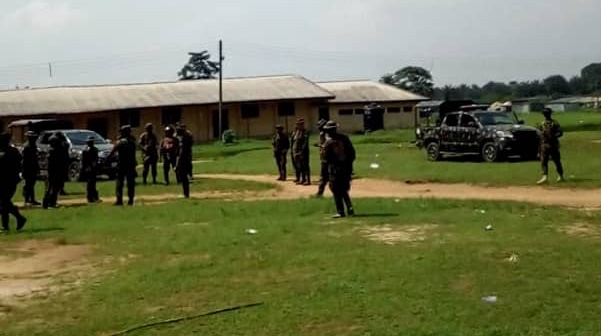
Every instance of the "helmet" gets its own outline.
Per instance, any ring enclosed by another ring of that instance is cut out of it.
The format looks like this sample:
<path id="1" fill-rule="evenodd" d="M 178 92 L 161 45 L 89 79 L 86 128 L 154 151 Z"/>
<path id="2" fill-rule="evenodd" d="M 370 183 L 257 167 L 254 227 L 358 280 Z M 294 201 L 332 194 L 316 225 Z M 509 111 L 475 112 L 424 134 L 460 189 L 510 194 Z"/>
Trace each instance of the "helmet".
<path id="1" fill-rule="evenodd" d="M 153 124 L 151 123 L 147 123 L 145 126 L 145 130 L 152 130 L 153 128 Z"/>
<path id="2" fill-rule="evenodd" d="M 328 121 L 323 127 L 324 130 L 336 130 L 338 128 L 338 124 L 336 122 L 332 121 Z"/>
<path id="3" fill-rule="evenodd" d="M 328 122 L 324 119 L 322 119 L 318 121 L 317 125 L 318 129 L 322 129 L 327 123 Z"/>

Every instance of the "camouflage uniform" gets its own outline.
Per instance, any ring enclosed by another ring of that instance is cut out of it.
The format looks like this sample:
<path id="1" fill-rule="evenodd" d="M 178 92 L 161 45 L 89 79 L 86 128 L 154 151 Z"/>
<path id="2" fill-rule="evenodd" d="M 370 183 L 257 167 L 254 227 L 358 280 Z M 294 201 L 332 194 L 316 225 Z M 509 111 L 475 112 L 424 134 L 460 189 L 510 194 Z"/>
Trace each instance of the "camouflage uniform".
<path id="1" fill-rule="evenodd" d="M 177 131 L 177 137 L 179 144 L 179 153 L 175 168 L 176 174 L 179 181 L 182 185 L 184 197 L 189 198 L 190 196 L 190 182 L 189 178 L 192 167 L 193 157 L 192 149 L 194 140 L 192 134 L 186 130 L 184 125 L 179 125 Z"/>
<path id="2" fill-rule="evenodd" d="M 17 189 L 17 186 L 20 181 L 19 173 L 21 172 L 21 163 L 22 157 L 18 150 L 10 145 L 10 136 L 5 133 L 0 134 L 0 214 L 2 225 L 2 230 L 5 231 L 9 230 L 9 215 L 12 214 L 17 220 L 17 230 L 21 230 L 25 224 L 26 218 L 20 214 L 19 209 L 13 204 L 12 199 Z"/>
<path id="3" fill-rule="evenodd" d="M 351 185 L 352 175 L 352 165 L 355 159 L 355 150 L 349 138 L 345 135 L 336 132 L 337 127 L 336 123 L 330 121 L 324 128 L 327 134 L 327 138 L 324 147 L 324 159 L 328 166 L 329 182 L 330 188 L 333 194 L 338 214 L 334 217 L 345 217 L 345 204 L 349 215 L 354 215 L 354 211 L 351 199 L 349 193 Z"/>
<path id="4" fill-rule="evenodd" d="M 173 128 L 167 127 L 165 130 L 165 136 L 162 140 L 160 146 L 160 152 L 162 157 L 163 163 L 163 168 L 164 180 L 165 184 L 169 185 L 170 181 L 169 177 L 169 173 L 172 168 L 175 169 L 177 161 L 179 150 L 179 141 L 174 135 Z"/>
<path id="5" fill-rule="evenodd" d="M 558 122 L 550 118 L 550 113 L 547 119 L 544 121 L 540 127 L 541 133 L 541 146 L 540 151 L 542 172 L 544 177 L 548 176 L 548 167 L 549 159 L 553 160 L 556 166 L 557 172 L 560 178 L 563 179 L 564 172 L 561 160 L 559 139 L 564 135 Z"/>
<path id="6" fill-rule="evenodd" d="M 49 140 L 50 147 L 47 156 L 47 170 L 46 191 L 43 203 L 44 209 L 57 206 L 58 195 L 64 186 L 66 166 L 65 162 L 67 159 L 65 156 L 64 145 L 62 141 L 59 137 L 52 135 Z"/>
<path id="7" fill-rule="evenodd" d="M 310 176 L 309 153 L 309 137 L 308 133 L 304 128 L 304 120 L 300 118 L 297 122 L 298 127 L 293 134 L 292 139 L 292 152 L 296 174 L 296 178 L 295 182 L 298 184 L 309 185 L 311 184 Z"/>
<path id="8" fill-rule="evenodd" d="M 153 184 L 157 184 L 157 174 L 158 152 L 158 145 L 159 145 L 157 137 L 153 132 L 153 128 L 152 124 L 146 124 L 146 131 L 140 136 L 139 141 L 139 145 L 142 152 L 143 164 L 143 183 L 146 184 L 148 175 L 150 170 L 152 176 Z"/>
<path id="9" fill-rule="evenodd" d="M 98 192 L 96 187 L 97 175 L 97 166 L 99 155 L 98 148 L 94 146 L 94 138 L 90 138 L 86 141 L 88 146 L 82 151 L 82 169 L 83 177 L 87 183 L 86 193 L 88 202 L 90 203 L 99 202 L 99 197 Z"/>
<path id="10" fill-rule="evenodd" d="M 22 152 L 23 158 L 23 167 L 22 176 L 25 182 L 23 189 L 23 193 L 25 204 L 40 205 L 35 196 L 35 185 L 40 172 L 37 144 L 37 135 L 32 132 L 27 132 L 28 142 L 24 147 Z"/>
<path id="11" fill-rule="evenodd" d="M 283 131 L 283 127 L 280 125 L 276 126 L 277 131 L 273 138 L 272 143 L 273 152 L 279 174 L 278 181 L 285 181 L 287 178 L 287 153 L 290 148 L 290 142 L 289 138 Z"/>
<path id="12" fill-rule="evenodd" d="M 322 119 L 317 124 L 319 132 L 319 143 L 317 146 L 319 147 L 321 168 L 320 173 L 320 183 L 318 189 L 317 196 L 323 196 L 326 187 L 329 181 L 328 166 L 325 157 L 324 147 L 326 140 L 326 136 L 325 132 L 322 128 L 326 125 L 327 121 Z"/>
<path id="13" fill-rule="evenodd" d="M 127 181 L 128 197 L 128 205 L 133 205 L 135 196 L 135 180 L 137 176 L 136 168 L 137 164 L 136 159 L 136 150 L 137 146 L 136 139 L 131 136 L 131 129 L 128 125 L 121 128 L 121 135 L 113 149 L 110 156 L 114 156 L 116 152 L 118 155 L 117 182 L 116 183 L 116 201 L 115 205 L 119 206 L 123 205 L 123 192 L 125 180 Z"/>

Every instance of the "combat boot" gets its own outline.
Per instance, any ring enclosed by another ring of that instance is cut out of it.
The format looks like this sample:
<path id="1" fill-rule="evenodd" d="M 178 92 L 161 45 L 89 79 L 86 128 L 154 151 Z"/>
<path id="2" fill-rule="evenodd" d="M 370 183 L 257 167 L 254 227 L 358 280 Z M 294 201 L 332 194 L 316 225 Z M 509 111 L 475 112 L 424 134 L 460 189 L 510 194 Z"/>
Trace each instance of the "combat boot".
<path id="1" fill-rule="evenodd" d="M 17 231 L 21 231 L 25 225 L 27 221 L 27 219 L 23 216 L 19 216 L 17 219 L 17 225 L 16 229 Z"/>
<path id="2" fill-rule="evenodd" d="M 540 185 L 548 183 L 548 175 L 543 175 L 541 179 L 536 183 L 539 185 Z"/>
<path id="3" fill-rule="evenodd" d="M 563 176 L 559 176 L 557 179 L 557 182 L 560 183 L 565 182 L 565 178 Z"/>

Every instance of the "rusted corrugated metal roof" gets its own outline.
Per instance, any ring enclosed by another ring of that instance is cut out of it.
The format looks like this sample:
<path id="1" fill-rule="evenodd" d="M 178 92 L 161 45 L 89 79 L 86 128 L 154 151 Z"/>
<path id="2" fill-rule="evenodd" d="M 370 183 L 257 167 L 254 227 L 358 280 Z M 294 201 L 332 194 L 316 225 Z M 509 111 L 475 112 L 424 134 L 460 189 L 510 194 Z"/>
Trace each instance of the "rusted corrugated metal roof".
<path id="1" fill-rule="evenodd" d="M 59 87 L 9 91 L 0 92 L 0 116 L 28 116 L 48 114 L 62 114 L 107 111 L 126 109 L 167 106 L 194 105 L 215 104 L 219 102 L 218 80 L 198 80 L 196 81 L 187 81 L 159 83 L 73 87 Z M 300 76 L 280 76 L 226 79 L 223 83 L 224 103 L 300 99 L 330 99 L 334 97 L 331 93 L 312 82 Z"/>
<path id="2" fill-rule="evenodd" d="M 367 80 L 362 80 L 358 81 L 319 82 L 321 83 L 316 83 L 336 96 L 331 102 L 335 103 L 369 103 L 409 101 L 424 101 L 430 99 L 420 95 L 385 84 Z"/>

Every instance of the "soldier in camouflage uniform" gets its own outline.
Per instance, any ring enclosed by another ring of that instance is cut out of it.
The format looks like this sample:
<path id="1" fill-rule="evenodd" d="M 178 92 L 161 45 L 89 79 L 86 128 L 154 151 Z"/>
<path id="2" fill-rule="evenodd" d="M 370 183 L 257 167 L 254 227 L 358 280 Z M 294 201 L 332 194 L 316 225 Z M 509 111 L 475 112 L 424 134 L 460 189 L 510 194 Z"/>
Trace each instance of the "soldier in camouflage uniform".
<path id="1" fill-rule="evenodd" d="M 87 146 L 82 152 L 82 169 L 83 179 L 86 180 L 87 185 L 86 192 L 88 203 L 95 203 L 100 201 L 98 193 L 96 186 L 97 178 L 97 166 L 99 155 L 98 149 L 95 145 L 95 138 L 91 136 L 87 140 Z"/>
<path id="2" fill-rule="evenodd" d="M 540 151 L 542 171 L 543 176 L 538 182 L 538 184 L 544 184 L 548 182 L 548 167 L 549 159 L 554 161 L 558 175 L 557 182 L 564 182 L 564 172 L 561 160 L 559 139 L 564 135 L 558 122 L 551 118 L 552 110 L 546 107 L 543 112 L 545 119 L 540 127 L 541 135 L 541 146 Z"/>
<path id="3" fill-rule="evenodd" d="M 161 142 L 160 147 L 160 151 L 163 162 L 163 167 L 164 181 L 166 185 L 170 184 L 169 174 L 171 169 L 175 169 L 177 161 L 179 150 L 179 142 L 177 138 L 174 134 L 174 128 L 168 125 L 165 129 L 165 133 L 164 137 Z"/>
<path id="4" fill-rule="evenodd" d="M 176 164 L 175 169 L 179 181 L 182 185 L 184 197 L 189 199 L 190 195 L 190 182 L 189 178 L 193 163 L 193 158 L 192 149 L 194 140 L 192 134 L 186 130 L 186 126 L 180 123 L 177 127 L 177 137 L 179 144 L 179 153 Z"/>
<path id="5" fill-rule="evenodd" d="M 131 135 L 131 127 L 128 125 L 120 127 L 120 137 L 114 147 L 109 157 L 111 157 L 118 153 L 117 181 L 116 182 L 116 201 L 115 206 L 123 206 L 123 192 L 125 180 L 127 181 L 128 199 L 128 205 L 131 206 L 134 204 L 135 194 L 135 187 L 137 174 L 136 169 L 137 164 L 136 159 L 137 140 Z"/>
<path id="6" fill-rule="evenodd" d="M 354 208 L 349 194 L 352 177 L 352 166 L 356 156 L 354 148 L 350 140 L 347 136 L 337 132 L 337 124 L 332 121 L 328 121 L 324 128 L 326 135 L 326 141 L 324 145 L 324 158 L 328 167 L 330 188 L 334 196 L 337 212 L 334 218 L 341 218 L 346 216 L 345 209 L 345 204 L 349 216 L 354 216 Z"/>
<path id="7" fill-rule="evenodd" d="M 23 194 L 26 205 L 41 205 L 41 203 L 36 200 L 35 193 L 35 185 L 40 172 L 37 143 L 36 144 L 38 136 L 34 132 L 30 131 L 26 134 L 28 139 L 27 143 L 24 147 L 22 152 L 23 158 L 23 167 L 22 176 L 24 180 Z"/>
<path id="8" fill-rule="evenodd" d="M 10 136 L 5 132 L 0 135 L 0 214 L 2 225 L 2 231 L 9 231 L 9 215 L 11 214 L 17 219 L 17 231 L 21 230 L 27 221 L 25 217 L 21 215 L 18 208 L 13 204 L 12 199 L 17 189 L 17 186 L 20 181 L 19 173 L 21 172 L 21 155 L 18 150 L 10 145 Z"/>
<path id="9" fill-rule="evenodd" d="M 320 174 L 320 183 L 318 188 L 317 197 L 322 197 L 325 191 L 325 187 L 326 187 L 329 181 L 328 170 L 327 162 L 325 161 L 324 152 L 324 146 L 326 139 L 326 135 L 323 127 L 327 124 L 327 120 L 322 119 L 317 123 L 317 127 L 319 132 L 319 144 L 315 145 L 319 147 L 321 167 Z"/>
<path id="10" fill-rule="evenodd" d="M 143 184 L 147 184 L 147 180 L 149 172 L 149 170 L 152 176 L 153 185 L 157 183 L 157 174 L 158 152 L 158 145 L 159 145 L 157 137 L 153 131 L 153 125 L 149 122 L 145 127 L 145 132 L 140 136 L 139 141 L 139 145 L 142 152 L 143 162 Z"/>
<path id="11" fill-rule="evenodd" d="M 298 184 L 307 185 L 311 185 L 309 158 L 309 135 L 305 128 L 304 119 L 297 119 L 297 127 L 292 137 L 292 152 L 295 168 L 297 169 L 295 182 Z"/>
<path id="12" fill-rule="evenodd" d="M 283 125 L 276 125 L 276 133 L 273 138 L 272 144 L 273 152 L 276 163 L 278 169 L 279 175 L 278 181 L 286 181 L 287 177 L 287 153 L 290 148 L 290 142 L 289 137 L 285 134 Z"/>

